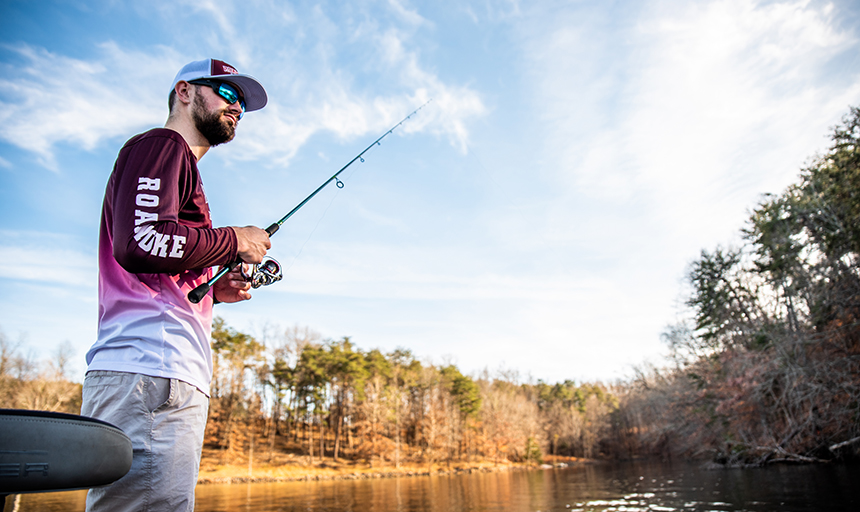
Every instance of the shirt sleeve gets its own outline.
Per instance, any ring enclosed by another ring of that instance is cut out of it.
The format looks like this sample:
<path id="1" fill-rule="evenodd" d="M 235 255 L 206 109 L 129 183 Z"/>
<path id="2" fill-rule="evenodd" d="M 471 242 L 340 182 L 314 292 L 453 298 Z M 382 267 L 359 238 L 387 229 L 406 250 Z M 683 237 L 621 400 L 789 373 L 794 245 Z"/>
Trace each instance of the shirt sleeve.
<path id="1" fill-rule="evenodd" d="M 114 257 L 125 270 L 132 273 L 160 273 L 177 274 L 184 271 L 226 264 L 235 260 L 237 252 L 236 234 L 230 227 L 212 229 L 207 205 L 198 173 L 187 148 L 171 137 L 147 137 L 125 148 L 117 162 L 112 193 L 113 214 L 112 231 Z"/>

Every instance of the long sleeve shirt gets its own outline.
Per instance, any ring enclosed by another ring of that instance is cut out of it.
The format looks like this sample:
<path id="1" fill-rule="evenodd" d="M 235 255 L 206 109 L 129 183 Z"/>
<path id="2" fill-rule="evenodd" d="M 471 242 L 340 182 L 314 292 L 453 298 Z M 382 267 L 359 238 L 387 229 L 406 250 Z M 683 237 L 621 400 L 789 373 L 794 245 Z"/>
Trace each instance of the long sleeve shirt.
<path id="1" fill-rule="evenodd" d="M 88 370 L 113 370 L 181 380 L 190 383 L 208 395 L 212 371 L 210 343 L 213 299 L 211 292 L 196 305 L 187 300 L 187 293 L 211 277 L 211 267 L 235 260 L 237 253 L 236 235 L 231 228 L 212 228 L 207 201 L 194 155 L 180 134 L 170 129 L 154 129 L 131 138 L 121 149 L 106 188 L 101 220 L 99 246 L 99 313 L 98 338 L 87 354 Z"/>

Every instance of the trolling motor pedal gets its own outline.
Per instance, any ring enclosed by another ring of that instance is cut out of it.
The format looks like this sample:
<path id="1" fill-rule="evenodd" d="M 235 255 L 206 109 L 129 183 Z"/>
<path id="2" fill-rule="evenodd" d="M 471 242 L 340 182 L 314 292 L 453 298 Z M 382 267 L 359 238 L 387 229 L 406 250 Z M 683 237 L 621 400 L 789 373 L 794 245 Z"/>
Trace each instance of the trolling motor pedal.
<path id="1" fill-rule="evenodd" d="M 283 278 L 281 265 L 275 259 L 268 257 L 264 257 L 262 263 L 250 265 L 248 272 L 245 271 L 244 266 L 242 266 L 242 274 L 245 279 L 251 283 L 252 288 L 258 288 L 262 286 L 270 285 L 282 279 Z"/>

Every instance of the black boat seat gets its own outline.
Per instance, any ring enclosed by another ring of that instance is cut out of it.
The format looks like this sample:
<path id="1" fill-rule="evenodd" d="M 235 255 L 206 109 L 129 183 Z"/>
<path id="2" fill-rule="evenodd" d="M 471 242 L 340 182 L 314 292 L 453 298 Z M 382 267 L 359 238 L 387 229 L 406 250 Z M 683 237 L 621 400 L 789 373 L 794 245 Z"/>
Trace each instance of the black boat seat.
<path id="1" fill-rule="evenodd" d="M 77 415 L 42 411 L 0 409 L 0 495 L 82 489 L 110 484 L 125 475 L 132 466 L 132 444 L 127 435 L 117 427 L 101 420 Z"/>

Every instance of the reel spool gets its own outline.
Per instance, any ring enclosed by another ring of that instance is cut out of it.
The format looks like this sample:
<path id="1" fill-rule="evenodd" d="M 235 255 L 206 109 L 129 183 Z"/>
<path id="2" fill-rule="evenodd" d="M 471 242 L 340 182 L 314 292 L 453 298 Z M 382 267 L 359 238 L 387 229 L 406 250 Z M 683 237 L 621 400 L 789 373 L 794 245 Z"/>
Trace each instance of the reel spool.
<path id="1" fill-rule="evenodd" d="M 268 257 L 264 257 L 261 263 L 251 265 L 247 274 L 242 265 L 242 276 L 251 283 L 252 288 L 258 288 L 262 286 L 270 285 L 282 279 L 283 278 L 281 265 L 275 259 Z"/>

